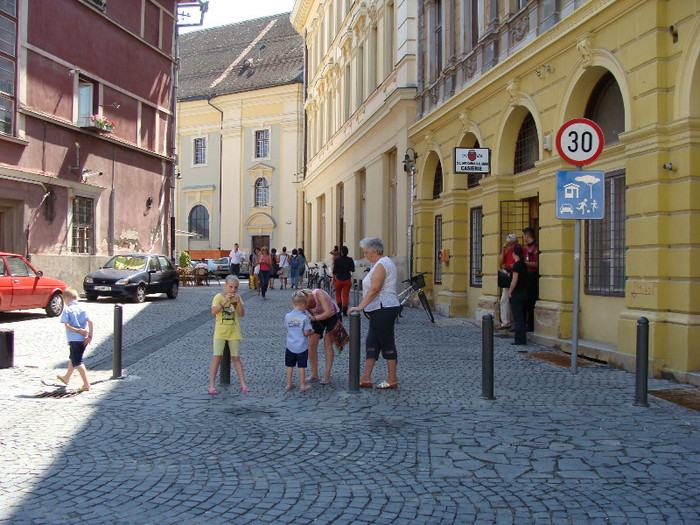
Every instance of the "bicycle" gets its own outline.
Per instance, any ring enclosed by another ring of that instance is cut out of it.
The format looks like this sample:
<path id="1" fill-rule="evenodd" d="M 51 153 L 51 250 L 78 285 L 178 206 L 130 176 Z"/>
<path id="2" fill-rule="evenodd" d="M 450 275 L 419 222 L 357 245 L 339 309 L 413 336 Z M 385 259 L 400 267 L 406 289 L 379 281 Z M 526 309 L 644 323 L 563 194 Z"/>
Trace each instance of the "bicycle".
<path id="1" fill-rule="evenodd" d="M 312 265 L 309 264 L 307 267 L 307 288 L 311 289 L 315 288 L 318 282 L 319 277 L 318 272 L 318 264 Z"/>
<path id="2" fill-rule="evenodd" d="M 334 279 L 327 271 L 328 267 L 324 262 L 322 265 L 323 274 L 319 276 L 319 287 L 328 293 L 329 295 L 333 296 L 334 292 Z"/>
<path id="3" fill-rule="evenodd" d="M 424 277 L 427 272 L 423 272 L 401 282 L 408 283 L 408 287 L 398 294 L 401 307 L 400 316 L 403 308 L 410 300 L 414 293 L 417 293 L 421 304 L 423 307 L 431 322 L 434 323 L 434 317 L 427 298 L 423 290 L 425 286 L 425 281 Z"/>

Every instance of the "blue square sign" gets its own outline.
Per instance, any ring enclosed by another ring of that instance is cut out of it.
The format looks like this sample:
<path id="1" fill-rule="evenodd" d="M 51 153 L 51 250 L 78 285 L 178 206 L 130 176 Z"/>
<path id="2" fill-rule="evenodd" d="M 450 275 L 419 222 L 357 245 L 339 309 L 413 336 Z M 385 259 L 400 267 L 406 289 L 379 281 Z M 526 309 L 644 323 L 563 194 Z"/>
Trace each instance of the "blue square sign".
<path id="1" fill-rule="evenodd" d="M 605 205 L 605 177 L 603 171 L 557 171 L 556 176 L 556 219 L 603 219 Z"/>

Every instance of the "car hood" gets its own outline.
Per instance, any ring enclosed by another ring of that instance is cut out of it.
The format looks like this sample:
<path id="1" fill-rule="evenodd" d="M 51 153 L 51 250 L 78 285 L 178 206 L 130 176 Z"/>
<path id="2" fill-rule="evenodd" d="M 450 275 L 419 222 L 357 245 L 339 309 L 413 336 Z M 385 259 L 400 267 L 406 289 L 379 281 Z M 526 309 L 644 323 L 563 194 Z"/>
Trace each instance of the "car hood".
<path id="1" fill-rule="evenodd" d="M 107 269 L 100 269 L 90 273 L 88 276 L 95 279 L 117 280 L 121 279 L 144 272 L 146 270 L 129 270 Z"/>
<path id="2" fill-rule="evenodd" d="M 49 277 L 41 276 L 39 279 L 39 281 L 43 287 L 49 287 L 58 289 L 65 290 L 67 286 L 67 284 L 61 280 Z"/>

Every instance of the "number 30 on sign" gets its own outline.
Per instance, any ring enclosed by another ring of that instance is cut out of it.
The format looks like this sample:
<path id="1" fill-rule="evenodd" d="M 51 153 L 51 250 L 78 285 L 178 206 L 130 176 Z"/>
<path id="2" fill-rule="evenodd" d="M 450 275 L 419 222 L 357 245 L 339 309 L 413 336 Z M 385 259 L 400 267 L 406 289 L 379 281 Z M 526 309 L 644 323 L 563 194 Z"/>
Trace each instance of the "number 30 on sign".
<path id="1" fill-rule="evenodd" d="M 559 130 L 556 139 L 556 147 L 561 157 L 569 163 L 575 165 L 580 166 L 592 163 L 598 157 L 602 151 L 604 146 L 604 139 L 602 131 L 596 123 L 588 119 L 582 118 L 577 118 L 567 121 Z"/>

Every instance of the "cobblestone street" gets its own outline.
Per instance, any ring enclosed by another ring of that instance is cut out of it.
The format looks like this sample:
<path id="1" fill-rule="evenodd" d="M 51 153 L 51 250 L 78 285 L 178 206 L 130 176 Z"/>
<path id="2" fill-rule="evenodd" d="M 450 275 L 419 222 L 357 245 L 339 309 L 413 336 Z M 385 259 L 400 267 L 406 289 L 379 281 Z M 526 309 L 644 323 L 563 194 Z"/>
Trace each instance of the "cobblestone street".
<path id="1" fill-rule="evenodd" d="M 234 370 L 230 386 L 222 385 L 217 396 L 207 394 L 207 379 L 212 350 L 213 318 L 208 311 L 218 285 L 205 287 L 183 288 L 174 302 L 156 295 L 140 305 L 124 303 L 124 380 L 110 380 L 114 300 L 84 303 L 95 323 L 95 342 L 85 356 L 93 390 L 65 397 L 37 397 L 64 389 L 43 385 L 65 371 L 68 353 L 63 325 L 36 312 L 1 314 L 0 328 L 15 331 L 15 368 L 0 371 L 0 459 L 4 476 L 0 479 L 0 522 L 7 523 L 490 523 L 700 523 L 700 417 L 698 412 L 649 396 L 650 408 L 634 407 L 634 375 L 597 363 L 579 369 L 578 374 L 514 351 L 506 338 L 495 339 L 495 401 L 481 400 L 481 333 L 470 320 L 438 318 L 431 325 L 422 310 L 406 310 L 397 328 L 399 389 L 387 391 L 363 389 L 358 393 L 347 392 L 347 350 L 335 358 L 331 386 L 315 385 L 307 392 L 284 390 L 284 314 L 291 309 L 291 291 L 270 290 L 267 302 L 242 289 L 246 309 L 241 356 L 251 393 L 240 394 Z M 386 366 L 380 359 L 372 379 L 375 384 L 385 378 Z M 649 389 L 678 387 L 670 381 L 651 379 Z M 362 317 L 363 347 L 367 320 Z M 547 350 L 530 344 L 529 352 Z M 76 374 L 70 387 L 81 384 Z"/>

